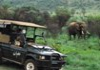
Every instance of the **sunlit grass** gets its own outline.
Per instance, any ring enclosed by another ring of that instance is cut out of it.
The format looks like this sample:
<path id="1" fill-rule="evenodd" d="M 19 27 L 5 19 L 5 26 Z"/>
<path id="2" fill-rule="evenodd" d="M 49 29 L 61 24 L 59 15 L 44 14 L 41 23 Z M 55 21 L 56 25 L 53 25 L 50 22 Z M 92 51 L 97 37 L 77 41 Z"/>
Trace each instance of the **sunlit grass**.
<path id="1" fill-rule="evenodd" d="M 48 42 L 50 46 L 51 46 L 57 50 L 58 51 L 65 54 L 66 55 L 67 55 L 66 59 L 65 59 L 67 63 L 66 64 L 64 68 L 64 70 L 100 70 L 100 60 L 99 62 L 100 58 L 100 42 L 98 38 L 99 37 L 91 37 L 87 39 L 83 40 L 85 39 L 78 39 L 72 40 L 68 40 L 68 36 L 66 35 L 61 35 L 56 38 L 57 39 L 51 38 L 47 39 Z"/>
<path id="2" fill-rule="evenodd" d="M 37 38 L 37 43 L 48 45 L 53 48 L 54 48 L 58 51 L 66 55 L 68 56 L 65 58 L 65 59 L 67 63 L 66 64 L 63 69 L 64 70 L 100 70 L 100 66 L 99 68 L 100 64 L 100 41 L 98 37 L 94 37 L 90 36 L 92 37 L 85 39 L 75 39 L 69 40 L 69 38 L 67 34 L 59 34 L 59 36 L 57 37 L 53 37 L 55 38 L 50 37 L 46 38 L 47 43 L 46 44 L 43 40 L 43 38 Z"/>
<path id="3" fill-rule="evenodd" d="M 65 58 L 66 64 L 63 68 L 63 70 L 100 70 L 100 41 L 98 37 L 91 37 L 87 39 L 76 39 L 68 40 L 68 38 L 67 34 L 60 34 L 58 37 L 54 38 L 50 37 L 46 39 L 47 43 L 46 44 L 43 40 L 43 38 L 37 38 L 37 43 L 39 44 L 43 44 L 48 45 L 54 48 L 58 51 L 68 56 Z M 9 67 L 5 65 L 1 65 L 0 68 L 0 69 L 5 70 L 15 70 L 19 69 L 18 70 L 20 69 L 19 66 L 17 67 L 16 68 L 16 64 L 14 68 L 12 65 Z"/>

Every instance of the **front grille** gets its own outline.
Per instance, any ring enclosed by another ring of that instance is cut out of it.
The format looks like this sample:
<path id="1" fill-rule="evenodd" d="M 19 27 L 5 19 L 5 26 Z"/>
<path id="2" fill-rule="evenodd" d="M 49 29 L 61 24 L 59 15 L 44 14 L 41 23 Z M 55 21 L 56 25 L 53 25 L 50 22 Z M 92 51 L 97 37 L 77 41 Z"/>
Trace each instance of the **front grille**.
<path id="1" fill-rule="evenodd" d="M 50 56 L 46 56 L 45 58 L 46 60 L 50 60 Z"/>
<path id="2" fill-rule="evenodd" d="M 59 67 L 59 68 L 63 65 L 59 64 L 52 64 L 52 67 Z"/>
<path id="3" fill-rule="evenodd" d="M 61 57 L 53 56 L 52 55 L 51 60 L 59 60 L 60 58 Z"/>
<path id="4" fill-rule="evenodd" d="M 51 57 L 51 60 L 60 60 L 60 55 L 56 53 L 53 53 Z"/>

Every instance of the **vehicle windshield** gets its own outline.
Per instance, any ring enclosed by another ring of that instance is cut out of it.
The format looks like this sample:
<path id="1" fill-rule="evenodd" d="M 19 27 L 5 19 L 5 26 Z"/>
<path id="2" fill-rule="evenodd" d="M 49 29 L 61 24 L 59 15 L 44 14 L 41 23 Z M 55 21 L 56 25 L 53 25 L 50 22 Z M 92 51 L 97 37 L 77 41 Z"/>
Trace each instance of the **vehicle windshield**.
<path id="1" fill-rule="evenodd" d="M 44 40 L 43 33 L 42 35 L 43 31 L 42 29 L 38 29 L 37 27 L 37 29 L 33 28 L 27 28 L 26 34 L 26 38 L 29 43 L 36 43 L 41 42 L 43 45 L 45 41 Z"/>

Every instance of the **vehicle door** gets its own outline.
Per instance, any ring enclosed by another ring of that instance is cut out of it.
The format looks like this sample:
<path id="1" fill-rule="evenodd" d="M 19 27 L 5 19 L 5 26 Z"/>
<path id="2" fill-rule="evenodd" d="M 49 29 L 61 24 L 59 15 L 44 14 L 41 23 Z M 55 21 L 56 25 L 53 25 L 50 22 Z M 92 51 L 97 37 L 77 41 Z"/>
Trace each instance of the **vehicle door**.
<path id="1" fill-rule="evenodd" d="M 2 50 L 3 58 L 8 60 L 20 62 L 22 61 L 26 54 L 27 50 L 24 48 L 19 47 L 14 45 L 10 45 L 9 43 L 9 45 L 5 44 L 2 44 Z"/>
<path id="2" fill-rule="evenodd" d="M 6 59 L 8 59 L 12 58 L 12 50 L 14 49 L 12 49 L 10 44 L 8 44 L 2 43 L 2 57 Z"/>
<path id="3" fill-rule="evenodd" d="M 13 54 L 13 60 L 18 62 L 22 62 L 26 55 L 27 51 L 27 49 L 26 48 L 18 47 L 13 47 L 12 56 Z"/>

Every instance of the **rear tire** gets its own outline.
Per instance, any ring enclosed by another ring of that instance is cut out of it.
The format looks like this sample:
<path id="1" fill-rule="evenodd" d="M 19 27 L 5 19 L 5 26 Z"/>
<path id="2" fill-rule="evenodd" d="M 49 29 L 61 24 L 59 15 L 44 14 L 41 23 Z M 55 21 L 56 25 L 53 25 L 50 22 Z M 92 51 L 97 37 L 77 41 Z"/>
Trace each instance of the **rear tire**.
<path id="1" fill-rule="evenodd" d="M 24 69 L 27 70 L 37 70 L 37 67 L 35 63 L 32 59 L 29 59 L 25 61 Z"/>

